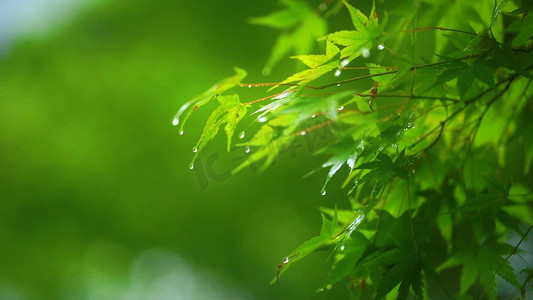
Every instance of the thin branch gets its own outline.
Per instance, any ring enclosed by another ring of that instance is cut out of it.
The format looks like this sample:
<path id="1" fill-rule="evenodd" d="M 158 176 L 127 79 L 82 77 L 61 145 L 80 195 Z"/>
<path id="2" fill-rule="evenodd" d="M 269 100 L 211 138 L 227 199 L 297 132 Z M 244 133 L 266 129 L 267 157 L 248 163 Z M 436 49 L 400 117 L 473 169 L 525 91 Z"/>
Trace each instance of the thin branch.
<path id="1" fill-rule="evenodd" d="M 531 225 L 526 232 L 522 237 L 518 243 L 505 259 L 499 266 L 496 270 L 494 274 L 498 273 L 498 272 L 505 262 L 507 262 L 512 255 L 516 254 L 521 244 L 526 238 L 529 233 L 533 228 L 533 225 Z"/>
<path id="2" fill-rule="evenodd" d="M 411 95 L 406 95 L 386 94 L 379 94 L 373 95 L 369 94 L 357 93 L 353 93 L 361 97 L 387 97 L 404 98 L 417 99 L 438 100 L 450 101 L 453 102 L 458 103 L 462 102 L 458 99 L 445 97 L 423 96 Z"/>
<path id="3" fill-rule="evenodd" d="M 280 96 L 284 94 L 288 94 L 292 92 L 283 91 L 285 92 L 283 92 L 268 96 L 255 100 L 248 102 L 240 104 L 245 106 L 248 105 L 249 105 L 266 100 Z"/>
<path id="4" fill-rule="evenodd" d="M 397 70 L 401 69 L 398 67 L 380 66 L 366 66 L 364 67 L 341 67 L 341 69 L 346 70 L 361 70 L 378 69 L 393 69 Z"/>
<path id="5" fill-rule="evenodd" d="M 407 186 L 408 204 L 409 220 L 410 222 L 411 232 L 415 249 L 415 254 L 418 255 L 418 247 L 416 238 L 414 230 L 414 227 L 412 219 L 411 199 L 410 194 L 410 185 L 408 180 L 407 182 Z"/>
<path id="6" fill-rule="evenodd" d="M 478 100 L 491 91 L 495 88 L 504 83 L 508 83 L 505 88 L 496 95 L 488 102 L 483 114 L 487 111 L 490 106 L 502 95 L 508 90 L 512 82 L 515 78 L 519 76 L 517 73 L 499 82 L 494 86 L 484 91 L 470 99 L 464 102 L 464 106 L 463 106 L 455 111 L 438 125 L 431 130 L 426 134 L 419 140 L 409 146 L 410 150 L 426 138 L 437 130 L 441 129 L 441 131 L 436 139 L 427 147 L 421 150 L 419 153 L 423 153 L 428 151 L 432 147 L 439 141 L 442 135 L 443 128 L 447 123 L 461 112 L 468 106 Z"/>
<path id="7" fill-rule="evenodd" d="M 412 32 L 416 32 L 428 30 L 435 30 L 446 31 L 462 33 L 476 36 L 479 34 L 472 32 L 456 29 L 450 28 L 441 27 L 429 26 L 427 27 L 422 27 L 416 28 L 409 30 L 405 30 L 402 32 L 408 33 Z"/>
<path id="8" fill-rule="evenodd" d="M 314 89 L 315 90 L 319 90 L 327 88 L 332 86 L 336 86 L 347 83 L 357 81 L 374 77 L 382 76 L 390 74 L 393 74 L 399 72 L 396 70 L 392 71 L 390 71 L 379 73 L 360 76 L 349 79 L 344 80 L 320 86 L 307 86 L 306 88 Z"/>
<path id="9" fill-rule="evenodd" d="M 395 70 L 389 71 L 379 73 L 360 76 L 332 83 L 319 86 L 312 86 L 308 85 L 304 87 L 305 89 L 320 90 L 330 87 L 361 80 L 376 77 L 392 74 L 399 72 L 399 69 Z M 410 67 L 408 71 L 413 71 L 417 69 L 427 68 L 452 62 L 459 61 L 479 56 L 478 54 L 473 56 L 467 56 L 448 61 L 442 61 L 414 66 Z M 302 85 L 295 83 L 240 83 L 239 86 L 244 87 L 253 88 L 251 87 L 282 86 L 298 87 Z M 386 67 L 380 67 L 383 68 L 388 68 Z"/>

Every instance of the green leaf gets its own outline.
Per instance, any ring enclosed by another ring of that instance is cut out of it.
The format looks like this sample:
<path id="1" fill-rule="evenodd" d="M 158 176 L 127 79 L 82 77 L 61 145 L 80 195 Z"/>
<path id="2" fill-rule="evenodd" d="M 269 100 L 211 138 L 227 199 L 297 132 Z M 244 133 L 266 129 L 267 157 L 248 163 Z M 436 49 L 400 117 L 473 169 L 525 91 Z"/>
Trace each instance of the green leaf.
<path id="1" fill-rule="evenodd" d="M 292 75 L 282 81 L 282 84 L 293 83 L 297 82 L 300 85 L 304 85 L 320 77 L 338 67 L 338 62 L 330 62 L 315 68 L 305 70 Z"/>
<path id="2" fill-rule="evenodd" d="M 216 136 L 220 127 L 225 124 L 224 128 L 227 135 L 227 149 L 229 152 L 231 144 L 232 137 L 238 123 L 246 114 L 247 110 L 245 106 L 240 103 L 238 94 L 226 96 L 218 96 L 217 99 L 221 105 L 215 109 L 208 118 L 202 134 L 195 146 L 194 152 L 196 152 L 190 166 L 193 166 L 196 159 L 201 151 L 209 141 Z"/>
<path id="3" fill-rule="evenodd" d="M 323 19 L 314 13 L 314 12 L 305 2 L 293 0 L 285 0 L 281 2 L 287 7 L 285 9 L 277 11 L 269 15 L 262 17 L 253 18 L 249 21 L 254 24 L 262 25 L 282 30 L 284 30 L 278 38 L 272 50 L 270 57 L 265 66 L 263 73 L 269 75 L 273 67 L 283 58 L 289 55 L 291 51 L 295 54 L 306 54 L 311 52 L 315 40 L 325 34 L 327 26 Z"/>
<path id="4" fill-rule="evenodd" d="M 320 66 L 329 61 L 329 58 L 325 55 L 300 55 L 296 56 L 292 56 L 291 58 L 297 59 L 301 61 L 307 66 L 311 68 L 316 68 Z"/>
<path id="5" fill-rule="evenodd" d="M 362 256 L 366 248 L 367 240 L 360 234 L 352 234 L 342 242 L 338 256 L 339 257 L 332 267 L 332 268 L 326 280 L 325 284 L 326 286 L 340 281 L 347 276 L 352 272 Z"/>
<path id="6" fill-rule="evenodd" d="M 174 117 L 173 122 L 174 127 L 181 124 L 180 128 L 180 132 L 182 132 L 186 122 L 192 113 L 193 111 L 206 104 L 217 96 L 241 83 L 241 80 L 246 77 L 247 73 L 243 70 L 239 68 L 235 68 L 236 75 L 224 79 L 219 82 L 206 91 L 190 100 L 183 105 L 178 111 Z"/>
<path id="7" fill-rule="evenodd" d="M 495 0 L 495 5 L 493 10 L 491 18 L 491 26 L 494 26 L 496 21 L 498 17 L 501 13 L 506 4 L 507 4 L 508 0 L 501 0 L 500 4 L 496 6 L 497 2 Z"/>
<path id="8" fill-rule="evenodd" d="M 326 63 L 336 57 L 339 52 L 340 52 L 339 48 L 329 41 L 326 41 L 327 44 L 326 53 L 325 55 L 302 55 L 292 56 L 291 58 L 299 60 L 307 66 L 311 68 L 316 68 Z"/>
<path id="9" fill-rule="evenodd" d="M 497 272 L 498 275 L 518 289 L 520 289 L 521 285 L 518 280 L 516 274 L 512 268 L 509 262 L 500 257 L 499 261 L 501 261 L 500 265 L 501 265 Z"/>
<path id="10" fill-rule="evenodd" d="M 337 226 L 337 217 L 335 213 L 330 221 L 322 213 L 322 226 L 320 231 L 320 235 L 309 240 L 305 242 L 298 247 L 293 251 L 285 258 L 283 260 L 282 264 L 278 267 L 278 271 L 276 277 L 269 283 L 274 284 L 278 279 L 288 268 L 291 265 L 295 262 L 307 256 L 317 250 L 324 247 L 336 242 L 334 238 L 335 230 Z"/>
<path id="11" fill-rule="evenodd" d="M 478 276 L 478 271 L 479 267 L 478 264 L 479 262 L 474 258 L 469 258 L 471 259 L 466 259 L 462 268 L 460 280 L 460 293 L 463 294 L 467 293 L 468 289 L 474 284 Z"/>
<path id="12" fill-rule="evenodd" d="M 345 136 L 341 142 L 332 145 L 328 147 L 323 148 L 319 153 L 335 153 L 329 160 L 322 164 L 322 168 L 329 168 L 328 174 L 327 174 L 325 182 L 320 193 L 324 194 L 326 187 L 328 183 L 331 179 L 345 163 L 349 168 L 350 174 L 353 170 L 356 162 L 358 158 L 362 151 L 362 146 L 354 143 L 353 139 L 349 136 Z"/>
<path id="13" fill-rule="evenodd" d="M 530 11 L 527 15 L 517 22 L 520 22 L 520 29 L 518 33 L 514 38 L 512 45 L 516 47 L 523 45 L 528 40 L 533 36 L 533 15 Z"/>
<path id="14" fill-rule="evenodd" d="M 378 23 L 378 18 L 374 7 L 373 7 L 369 17 L 365 16 L 363 13 L 346 2 L 343 2 L 349 11 L 352 21 L 356 31 L 343 30 L 332 33 L 326 36 L 326 39 L 338 45 L 346 47 L 341 50 L 341 58 L 348 57 L 349 61 L 359 57 L 364 49 L 368 51 L 372 48 L 374 40 L 381 36 L 382 32 L 382 28 Z"/>
<path id="15" fill-rule="evenodd" d="M 292 27 L 298 24 L 302 17 L 302 13 L 298 11 L 292 10 L 286 9 L 288 10 L 283 10 L 277 11 L 265 16 L 252 18 L 250 19 L 250 23 L 260 25 L 266 26 L 278 29 L 287 29 Z"/>

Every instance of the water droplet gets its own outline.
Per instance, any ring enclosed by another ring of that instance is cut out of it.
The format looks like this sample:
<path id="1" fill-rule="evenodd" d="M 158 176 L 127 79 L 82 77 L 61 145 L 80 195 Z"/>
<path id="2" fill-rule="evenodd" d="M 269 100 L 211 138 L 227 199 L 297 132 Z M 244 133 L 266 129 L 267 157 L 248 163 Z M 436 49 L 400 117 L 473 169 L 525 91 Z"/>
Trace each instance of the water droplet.
<path id="1" fill-rule="evenodd" d="M 361 53 L 361 54 L 364 58 L 368 58 L 370 56 L 370 52 L 368 48 L 362 48 Z"/>
<path id="2" fill-rule="evenodd" d="M 381 44 L 380 44 L 377 46 L 378 50 L 383 50 L 385 47 Z"/>
<path id="3" fill-rule="evenodd" d="M 194 169 L 194 165 L 192 162 L 189 166 L 190 171 L 191 170 Z"/>
<path id="4" fill-rule="evenodd" d="M 339 83 L 335 86 L 340 87 L 342 85 Z"/>
<path id="5" fill-rule="evenodd" d="M 249 146 L 248 145 L 245 149 L 245 153 L 250 153 L 251 150 Z"/>
<path id="6" fill-rule="evenodd" d="M 326 194 L 326 190 L 322 190 L 321 193 L 322 196 L 325 196 Z"/>
<path id="7" fill-rule="evenodd" d="M 331 290 L 332 289 L 332 285 L 330 284 L 329 283 L 326 287 L 327 290 Z"/>
<path id="8" fill-rule="evenodd" d="M 412 174 L 415 174 L 416 170 L 415 172 L 415 169 L 413 169 L 411 170 Z"/>
<path id="9" fill-rule="evenodd" d="M 179 119 L 178 118 L 174 118 L 172 122 L 173 126 L 177 126 L 179 123 Z"/>
<path id="10" fill-rule="evenodd" d="M 198 150 L 195 146 L 192 150 L 194 153 L 198 152 Z"/>
<path id="11" fill-rule="evenodd" d="M 361 152 L 364 151 L 365 147 L 365 145 L 363 140 L 360 140 L 362 141 L 358 144 L 357 149 L 361 150 Z"/>
<path id="12" fill-rule="evenodd" d="M 365 215 L 362 211 L 358 210 L 357 213 L 359 213 L 358 217 L 350 224 L 347 230 L 348 230 L 347 234 L 345 235 L 350 236 L 353 231 L 355 230 L 362 221 L 364 219 Z"/>
<path id="13" fill-rule="evenodd" d="M 269 67 L 265 67 L 264 69 L 263 67 L 262 74 L 265 76 L 269 76 L 271 73 L 271 69 Z"/>
<path id="14" fill-rule="evenodd" d="M 276 100 L 279 100 L 284 99 L 294 91 L 285 91 L 283 92 L 277 96 L 272 99 Z"/>
<path id="15" fill-rule="evenodd" d="M 284 257 L 283 259 L 283 263 L 285 264 L 289 263 L 290 259 L 288 257 Z"/>
<path id="16" fill-rule="evenodd" d="M 334 74 L 335 77 L 339 77 L 341 74 L 341 70 L 339 69 L 337 69 Z"/>
<path id="17" fill-rule="evenodd" d="M 267 121 L 268 119 L 265 117 L 261 117 L 257 120 L 261 123 L 263 123 Z"/>
<path id="18" fill-rule="evenodd" d="M 179 132 L 179 135 L 184 135 L 184 131 L 183 130 Z"/>
<path id="19" fill-rule="evenodd" d="M 305 131 L 301 131 L 300 134 L 301 135 L 303 136 L 306 135 L 307 132 Z"/>
<path id="20" fill-rule="evenodd" d="M 239 135 L 239 139 L 243 139 L 245 136 L 245 132 L 243 131 L 241 131 Z"/>
<path id="21" fill-rule="evenodd" d="M 343 244 L 340 248 L 340 251 L 344 251 L 345 247 Z"/>
<path id="22" fill-rule="evenodd" d="M 311 118 L 315 118 L 316 116 L 314 113 L 311 117 Z"/>
<path id="23" fill-rule="evenodd" d="M 248 85 L 248 88 L 251 88 L 252 86 L 253 85 Z"/>
<path id="24" fill-rule="evenodd" d="M 346 59 L 345 59 L 340 62 L 340 66 L 343 67 L 347 66 L 350 62 L 350 60 Z"/>
<path id="25" fill-rule="evenodd" d="M 328 7 L 329 6 L 325 3 L 323 2 L 319 4 L 319 9 L 322 11 L 326 11 Z"/>
<path id="26" fill-rule="evenodd" d="M 338 111 L 342 111 L 344 108 L 344 106 L 342 106 L 337 109 Z"/>

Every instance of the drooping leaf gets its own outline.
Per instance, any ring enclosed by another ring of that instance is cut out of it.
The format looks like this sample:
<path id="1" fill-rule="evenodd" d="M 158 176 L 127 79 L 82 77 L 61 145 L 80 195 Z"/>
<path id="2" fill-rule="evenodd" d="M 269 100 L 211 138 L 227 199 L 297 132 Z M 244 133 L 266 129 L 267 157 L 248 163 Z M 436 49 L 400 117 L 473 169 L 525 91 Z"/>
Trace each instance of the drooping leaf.
<path id="1" fill-rule="evenodd" d="M 287 257 L 283 259 L 282 264 L 278 266 L 278 270 L 275 278 L 271 282 L 271 284 L 275 283 L 279 278 L 287 269 L 291 265 L 295 262 L 307 256 L 313 252 L 319 249 L 335 243 L 335 238 L 334 234 L 337 227 L 337 218 L 335 213 L 330 221 L 322 213 L 322 224 L 319 236 L 313 238 L 305 242 L 298 247 L 290 253 Z"/>
<path id="2" fill-rule="evenodd" d="M 492 13 L 490 25 L 493 26 L 494 26 L 496 21 L 498 17 L 502 12 L 502 11 L 505 7 L 508 1 L 509 0 L 501 0 L 500 4 L 498 6 L 496 1 L 495 0 L 495 5 Z"/>
<path id="3" fill-rule="evenodd" d="M 247 110 L 246 106 L 242 105 L 237 94 L 226 96 L 218 96 L 217 99 L 221 105 L 215 109 L 208 118 L 202 134 L 195 146 L 194 150 L 195 154 L 190 166 L 193 166 L 196 159 L 201 151 L 209 141 L 216 136 L 220 127 L 225 124 L 224 128 L 227 135 L 227 149 L 229 152 L 233 134 L 239 121 L 246 115 Z"/>
<path id="4" fill-rule="evenodd" d="M 239 68 L 235 68 L 236 75 L 226 78 L 220 81 L 209 89 L 201 94 L 188 101 L 180 108 L 174 117 L 173 122 L 174 127 L 181 124 L 180 128 L 180 132 L 182 132 L 186 122 L 192 113 L 193 111 L 206 104 L 213 99 L 224 92 L 240 84 L 241 80 L 245 78 L 247 74 L 244 70 Z"/>
<path id="5" fill-rule="evenodd" d="M 365 237 L 361 234 L 353 234 L 347 238 L 343 241 L 341 246 L 337 248 L 338 250 L 338 257 L 331 270 L 326 280 L 325 285 L 330 285 L 338 282 L 348 275 L 354 270 L 356 265 L 359 261 L 363 254 L 366 248 L 367 241 Z"/>
<path id="6" fill-rule="evenodd" d="M 334 144 L 321 150 L 320 153 L 328 153 L 335 154 L 324 163 L 322 165 L 323 168 L 329 168 L 328 174 L 327 174 L 325 182 L 320 193 L 324 194 L 326 190 L 326 186 L 331 179 L 345 163 L 349 168 L 350 173 L 352 172 L 357 161 L 358 157 L 362 151 L 362 149 L 360 145 L 355 144 L 352 138 L 348 136 L 345 136 L 342 142 Z"/>

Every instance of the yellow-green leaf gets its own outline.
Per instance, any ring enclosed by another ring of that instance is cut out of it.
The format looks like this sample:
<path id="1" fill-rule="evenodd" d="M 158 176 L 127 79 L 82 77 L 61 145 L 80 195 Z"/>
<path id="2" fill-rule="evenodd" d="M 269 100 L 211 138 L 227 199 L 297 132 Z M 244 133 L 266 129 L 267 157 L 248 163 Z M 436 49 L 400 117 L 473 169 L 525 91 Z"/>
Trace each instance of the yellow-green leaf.
<path id="1" fill-rule="evenodd" d="M 193 111 L 206 104 L 217 96 L 226 91 L 240 84 L 241 80 L 247 76 L 247 72 L 244 70 L 236 67 L 235 69 L 236 75 L 223 79 L 206 91 L 186 102 L 178 111 L 174 117 L 173 122 L 174 127 L 181 124 L 180 128 L 180 132 L 183 132 L 184 125 L 192 113 Z"/>

